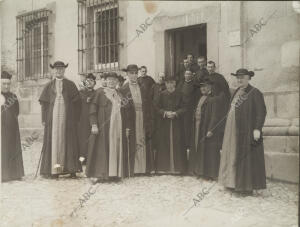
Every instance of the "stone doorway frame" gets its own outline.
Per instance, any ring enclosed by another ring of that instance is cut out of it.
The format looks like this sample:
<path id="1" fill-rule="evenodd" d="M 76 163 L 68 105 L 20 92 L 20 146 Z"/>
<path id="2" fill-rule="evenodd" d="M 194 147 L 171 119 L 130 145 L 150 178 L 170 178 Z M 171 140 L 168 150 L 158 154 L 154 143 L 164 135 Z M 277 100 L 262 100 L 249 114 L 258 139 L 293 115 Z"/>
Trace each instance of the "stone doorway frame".
<path id="1" fill-rule="evenodd" d="M 220 27 L 221 11 L 221 7 L 220 3 L 214 3 L 207 5 L 205 5 L 197 9 L 186 11 L 182 14 L 174 15 L 169 15 L 165 12 L 162 11 L 160 16 L 154 19 L 153 24 L 154 37 L 155 47 L 155 76 L 160 72 L 164 72 L 168 63 L 166 59 L 171 58 L 166 52 L 167 48 L 166 48 L 169 41 L 166 32 L 167 30 L 174 29 L 196 25 L 204 24 L 205 23 L 207 27 L 207 59 L 212 59 L 218 66 L 219 62 L 219 37 Z"/>

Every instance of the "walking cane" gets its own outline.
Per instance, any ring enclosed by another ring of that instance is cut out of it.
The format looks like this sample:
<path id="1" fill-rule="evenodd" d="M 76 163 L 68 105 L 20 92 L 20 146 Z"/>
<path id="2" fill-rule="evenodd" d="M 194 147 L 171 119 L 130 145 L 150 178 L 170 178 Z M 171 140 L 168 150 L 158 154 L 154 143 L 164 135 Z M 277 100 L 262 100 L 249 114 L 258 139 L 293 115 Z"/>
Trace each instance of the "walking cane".
<path id="1" fill-rule="evenodd" d="M 37 175 L 40 165 L 42 157 L 43 151 L 45 149 L 42 149 L 39 160 L 36 172 L 34 178 L 35 180 L 37 176 Z"/>
<path id="2" fill-rule="evenodd" d="M 36 172 L 34 178 L 35 180 L 37 176 L 37 175 L 40 165 L 43 153 L 44 149 L 42 147 L 42 149 L 39 160 Z M 45 134 L 45 129 L 44 132 Z M 45 128 L 45 125 L 44 126 Z M 40 134 L 39 133 L 39 135 L 40 135 Z"/>
<path id="3" fill-rule="evenodd" d="M 126 133 L 127 143 L 128 157 L 128 176 L 130 179 L 130 168 L 131 170 L 130 165 L 130 154 L 129 156 L 130 150 L 130 145 L 129 147 L 130 144 L 129 143 L 130 139 L 129 141 L 130 129 L 128 128 L 126 128 Z"/>

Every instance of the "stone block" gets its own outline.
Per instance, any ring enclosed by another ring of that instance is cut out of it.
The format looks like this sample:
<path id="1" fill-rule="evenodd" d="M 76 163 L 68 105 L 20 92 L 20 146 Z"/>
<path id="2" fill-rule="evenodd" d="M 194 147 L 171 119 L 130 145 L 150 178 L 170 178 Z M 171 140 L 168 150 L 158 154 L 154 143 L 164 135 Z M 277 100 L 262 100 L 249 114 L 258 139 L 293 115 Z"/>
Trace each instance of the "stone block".
<path id="1" fill-rule="evenodd" d="M 295 118 L 299 117 L 299 93 L 294 93 L 290 94 L 279 94 L 277 98 L 277 116 L 280 118 Z"/>
<path id="2" fill-rule="evenodd" d="M 44 129 L 42 128 L 20 128 L 20 132 L 21 140 L 26 140 L 27 137 L 33 137 L 35 141 L 40 142 L 44 141 L 43 140 Z"/>
<path id="3" fill-rule="evenodd" d="M 31 112 L 34 114 L 41 114 L 41 106 L 37 99 L 35 100 L 33 100 L 32 103 Z"/>
<path id="4" fill-rule="evenodd" d="M 275 127 L 286 126 L 290 126 L 291 124 L 290 120 L 286 119 L 274 118 L 267 118 L 264 125 L 266 127 Z"/>
<path id="5" fill-rule="evenodd" d="M 299 118 L 294 118 L 292 121 L 292 125 L 294 126 L 298 126 L 299 128 Z"/>
<path id="6" fill-rule="evenodd" d="M 20 114 L 18 120 L 19 118 L 19 124 L 20 128 L 39 128 L 43 127 L 41 123 L 41 115 L 39 114 L 34 114 L 26 115 Z"/>
<path id="7" fill-rule="evenodd" d="M 285 136 L 264 136 L 264 150 L 268 152 L 286 152 L 287 146 L 287 137 Z"/>
<path id="8" fill-rule="evenodd" d="M 299 183 L 299 154 L 289 153 L 266 152 L 265 152 L 265 160 L 266 174 L 268 178 L 275 180 L 279 180 L 294 183 Z"/>
<path id="9" fill-rule="evenodd" d="M 263 130 L 263 134 L 266 136 L 281 136 L 288 135 L 289 127 L 264 127 Z"/>
<path id="10" fill-rule="evenodd" d="M 274 96 L 272 95 L 268 95 L 264 96 L 264 97 L 267 110 L 267 117 L 270 118 L 275 118 L 276 116 L 276 114 L 274 110 Z"/>
<path id="11" fill-rule="evenodd" d="M 285 139 L 287 139 L 286 148 L 286 152 L 293 153 L 299 153 L 299 136 L 289 136 Z"/>
<path id="12" fill-rule="evenodd" d="M 19 108 L 20 114 L 29 114 L 31 111 L 31 100 L 19 100 Z"/>
<path id="13" fill-rule="evenodd" d="M 299 127 L 297 126 L 293 126 L 289 127 L 288 131 L 288 135 L 295 136 L 299 136 Z"/>
<path id="14" fill-rule="evenodd" d="M 284 43 L 281 47 L 281 64 L 283 67 L 298 66 L 299 66 L 299 52 L 300 44 L 299 40 L 294 40 L 296 41 L 292 41 Z"/>
<path id="15" fill-rule="evenodd" d="M 30 98 L 32 95 L 32 89 L 30 88 L 21 88 L 23 87 L 19 88 L 19 92 L 20 98 Z"/>

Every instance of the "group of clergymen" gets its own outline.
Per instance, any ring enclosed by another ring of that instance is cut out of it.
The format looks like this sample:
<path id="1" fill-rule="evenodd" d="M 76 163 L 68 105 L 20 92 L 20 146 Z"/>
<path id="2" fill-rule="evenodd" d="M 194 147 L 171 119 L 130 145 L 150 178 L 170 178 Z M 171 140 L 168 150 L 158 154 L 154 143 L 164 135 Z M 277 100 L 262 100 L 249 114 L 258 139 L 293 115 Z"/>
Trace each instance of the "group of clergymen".
<path id="1" fill-rule="evenodd" d="M 228 84 L 223 76 L 215 72 L 215 63 L 200 56 L 195 63 L 192 55 L 188 55 L 179 71 L 171 77 L 160 72 L 158 84 L 147 74 L 147 67 L 130 64 L 125 70 L 127 78 L 112 72 L 102 74 L 102 86 L 95 90 L 96 78 L 92 73 L 88 74 L 83 82 L 85 87 L 78 90 L 75 84 L 63 76 L 68 65 L 58 61 L 51 65 L 55 77 L 44 88 L 39 99 L 42 109 L 42 122 L 44 126 L 44 137 L 41 157 L 40 174 L 45 177 L 55 178 L 68 173 L 73 178 L 86 166 L 85 173 L 92 183 L 114 180 L 141 175 L 166 174 L 192 175 L 218 181 L 227 188 L 249 194 L 255 189 L 266 189 L 266 181 L 262 129 L 266 115 L 266 107 L 262 93 L 248 83 L 255 74 L 245 68 L 231 74 L 236 77 L 239 88 L 231 94 Z M 19 179 L 24 175 L 22 155 L 17 156 L 7 154 L 21 152 L 18 122 L 18 105 L 16 101 L 13 105 L 2 107 L 2 180 Z M 4 71 L 2 75 L 2 87 L 10 83 L 10 75 Z M 6 99 L 16 95 L 2 88 L 2 93 Z"/>

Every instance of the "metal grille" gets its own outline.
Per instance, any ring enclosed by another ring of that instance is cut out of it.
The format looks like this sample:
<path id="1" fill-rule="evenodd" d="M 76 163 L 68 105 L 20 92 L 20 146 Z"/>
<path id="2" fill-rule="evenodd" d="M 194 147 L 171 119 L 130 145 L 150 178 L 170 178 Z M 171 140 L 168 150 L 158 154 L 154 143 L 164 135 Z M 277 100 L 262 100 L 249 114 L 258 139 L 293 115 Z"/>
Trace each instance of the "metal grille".
<path id="1" fill-rule="evenodd" d="M 119 38 L 119 9 L 117 0 L 78 0 L 78 55 L 79 69 L 78 67 L 79 74 L 86 74 L 91 72 L 95 73 L 96 72 L 115 71 L 119 70 L 119 45 L 120 47 Z"/>
<path id="2" fill-rule="evenodd" d="M 48 30 L 48 18 L 51 11 L 44 9 L 40 9 L 42 10 L 32 11 L 28 13 L 17 16 L 17 73 L 19 81 L 43 78 L 48 77 L 49 73 L 49 36 L 50 34 Z"/>

